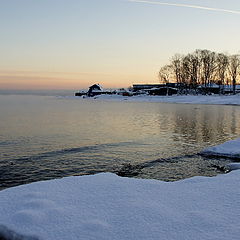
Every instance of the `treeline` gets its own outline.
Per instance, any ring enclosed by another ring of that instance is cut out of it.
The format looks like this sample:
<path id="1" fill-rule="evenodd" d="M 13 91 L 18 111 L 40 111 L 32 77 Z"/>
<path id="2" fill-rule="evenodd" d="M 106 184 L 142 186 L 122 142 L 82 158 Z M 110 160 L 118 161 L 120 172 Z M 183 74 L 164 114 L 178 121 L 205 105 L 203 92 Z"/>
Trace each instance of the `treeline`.
<path id="1" fill-rule="evenodd" d="M 219 86 L 226 85 L 233 85 L 233 92 L 235 95 L 236 89 L 236 84 L 238 80 L 240 73 L 240 55 L 237 54 L 231 55 L 220 53 L 213 52 L 209 50 L 200 50 L 200 49 L 186 55 L 175 54 L 171 59 L 169 64 L 162 67 L 159 72 L 159 77 L 160 81 L 164 83 L 175 82 L 180 86 L 187 86 L 193 89 L 200 85 L 207 87 L 214 83 L 218 84 Z"/>

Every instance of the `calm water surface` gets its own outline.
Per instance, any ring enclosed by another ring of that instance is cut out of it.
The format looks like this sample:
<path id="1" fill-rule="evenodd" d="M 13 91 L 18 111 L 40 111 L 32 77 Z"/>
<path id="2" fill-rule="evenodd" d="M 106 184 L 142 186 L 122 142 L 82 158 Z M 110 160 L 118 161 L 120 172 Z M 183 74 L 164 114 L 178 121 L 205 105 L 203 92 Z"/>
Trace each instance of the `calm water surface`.
<path id="1" fill-rule="evenodd" d="M 119 175 L 158 179 L 167 181 L 171 181 L 198 175 L 207 176 L 212 176 L 219 173 L 214 165 L 223 165 L 230 160 L 224 159 L 210 159 L 202 157 L 196 154 L 209 145 L 215 145 L 240 136 L 240 106 L 227 106 L 154 103 L 113 102 L 65 97 L 0 95 L 0 189 L 25 183 L 73 175 L 79 175 L 92 174 L 100 172 L 113 172 Z"/>

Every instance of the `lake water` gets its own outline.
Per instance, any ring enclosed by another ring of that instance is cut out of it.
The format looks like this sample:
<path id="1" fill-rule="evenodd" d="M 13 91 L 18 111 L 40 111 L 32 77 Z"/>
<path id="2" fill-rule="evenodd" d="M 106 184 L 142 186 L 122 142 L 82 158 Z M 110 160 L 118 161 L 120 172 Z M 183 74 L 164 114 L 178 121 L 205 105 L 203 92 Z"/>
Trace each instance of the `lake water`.
<path id="1" fill-rule="evenodd" d="M 17 95 L 0 95 L 0 189 L 30 182 L 74 175 L 94 174 L 100 172 L 113 172 L 123 176 L 160 179 L 166 181 L 172 181 L 198 175 L 205 176 L 213 176 L 219 173 L 215 165 L 221 166 L 231 160 L 223 159 L 207 159 L 196 154 L 209 145 L 215 145 L 240 136 L 240 107 L 236 106 L 199 105 L 155 103 L 114 102 L 76 98 L 47 96 Z"/>

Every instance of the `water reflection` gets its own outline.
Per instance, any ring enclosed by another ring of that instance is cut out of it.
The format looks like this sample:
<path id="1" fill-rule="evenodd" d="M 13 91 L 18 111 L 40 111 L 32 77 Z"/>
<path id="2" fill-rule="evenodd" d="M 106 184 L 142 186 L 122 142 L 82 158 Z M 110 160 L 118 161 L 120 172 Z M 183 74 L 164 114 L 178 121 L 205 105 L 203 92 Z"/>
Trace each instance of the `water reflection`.
<path id="1" fill-rule="evenodd" d="M 136 177 L 161 179 L 167 181 L 176 180 L 196 175 L 204 175 L 211 176 L 220 172 L 212 166 L 224 164 L 228 160 L 220 159 L 206 159 L 196 154 L 207 146 L 218 144 L 237 137 L 240 133 L 240 108 L 236 106 L 217 106 L 178 104 L 115 102 L 50 97 L 22 96 L 0 96 L 1 119 L 0 124 L 0 188 L 18 185 L 23 183 L 65 176 L 91 174 L 99 172 L 119 172 L 126 165 L 128 172 Z"/>
<path id="2" fill-rule="evenodd" d="M 180 138 L 176 137 L 179 136 L 187 143 L 195 142 L 198 143 L 202 143 L 205 145 L 209 144 L 213 145 L 221 143 L 228 140 L 232 137 L 236 137 L 239 133 L 239 121 L 237 121 L 239 115 L 239 111 L 236 107 L 230 106 L 204 106 L 198 105 L 197 107 L 189 106 L 187 110 L 185 106 L 179 107 L 175 112 L 175 119 L 174 132 L 175 134 L 173 140 L 178 142 Z"/>

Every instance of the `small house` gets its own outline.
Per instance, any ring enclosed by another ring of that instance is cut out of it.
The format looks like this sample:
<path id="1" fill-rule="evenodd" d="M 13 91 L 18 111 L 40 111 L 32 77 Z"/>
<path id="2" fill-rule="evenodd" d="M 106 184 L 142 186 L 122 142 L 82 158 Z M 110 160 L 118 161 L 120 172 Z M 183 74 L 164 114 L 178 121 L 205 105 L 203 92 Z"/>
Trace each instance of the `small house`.
<path id="1" fill-rule="evenodd" d="M 87 94 L 89 97 L 90 97 L 102 94 L 103 90 L 101 86 L 99 84 L 95 84 L 91 86 L 90 86 L 88 91 Z"/>

